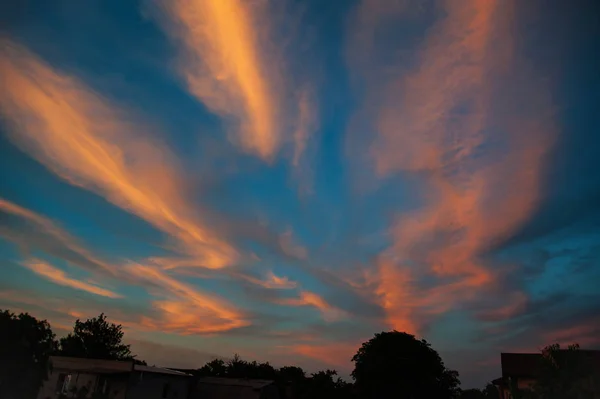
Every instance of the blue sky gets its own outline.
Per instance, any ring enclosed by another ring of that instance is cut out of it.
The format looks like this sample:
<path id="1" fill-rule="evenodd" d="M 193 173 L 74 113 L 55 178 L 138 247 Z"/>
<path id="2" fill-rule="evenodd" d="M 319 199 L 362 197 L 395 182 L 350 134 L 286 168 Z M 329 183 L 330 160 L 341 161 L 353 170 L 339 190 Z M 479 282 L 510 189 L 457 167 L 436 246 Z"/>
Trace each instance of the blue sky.
<path id="1" fill-rule="evenodd" d="M 599 75 L 597 10 L 592 1 L 565 2 L 364 0 L 330 2 L 210 0 L 74 1 L 33 1 L 0 5 L 0 141 L 0 306 L 46 318 L 60 334 L 77 319 L 104 313 L 124 326 L 134 351 L 152 363 L 193 368 L 216 356 L 240 355 L 281 365 L 293 363 L 312 371 L 327 367 L 349 374 L 353 352 L 375 333 L 396 328 L 430 340 L 449 366 L 460 371 L 464 386 L 480 386 L 499 375 L 499 351 L 531 351 L 553 342 L 578 342 L 584 347 L 598 347 L 600 298 L 595 287 L 600 278 L 600 202 Z"/>

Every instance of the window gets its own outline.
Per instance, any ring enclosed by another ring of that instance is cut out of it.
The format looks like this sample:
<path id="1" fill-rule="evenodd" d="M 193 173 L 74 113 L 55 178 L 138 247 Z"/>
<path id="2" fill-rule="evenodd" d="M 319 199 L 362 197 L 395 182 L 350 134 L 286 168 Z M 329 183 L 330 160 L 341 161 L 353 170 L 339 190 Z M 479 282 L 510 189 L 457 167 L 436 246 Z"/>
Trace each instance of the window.
<path id="1" fill-rule="evenodd" d="M 163 387 L 162 398 L 164 399 L 168 398 L 169 391 L 170 389 L 170 385 L 169 383 L 165 383 Z"/>
<path id="2" fill-rule="evenodd" d="M 56 388 L 56 392 L 61 393 L 68 393 L 68 389 L 71 381 L 71 374 L 64 373 L 60 373 L 58 377 L 57 385 Z"/>
<path id="3" fill-rule="evenodd" d="M 108 394 L 110 387 L 109 381 L 107 377 L 105 376 L 99 376 L 97 380 L 96 389 L 95 388 L 96 393 L 105 394 L 103 395 Z"/>

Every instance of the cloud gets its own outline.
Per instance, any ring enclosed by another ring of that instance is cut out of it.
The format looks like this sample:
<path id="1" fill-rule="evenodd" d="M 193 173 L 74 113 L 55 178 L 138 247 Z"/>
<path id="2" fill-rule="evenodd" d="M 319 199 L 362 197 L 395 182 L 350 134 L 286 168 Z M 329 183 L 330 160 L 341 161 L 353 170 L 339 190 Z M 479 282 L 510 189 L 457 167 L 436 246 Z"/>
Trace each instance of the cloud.
<path id="1" fill-rule="evenodd" d="M 185 256 L 197 259 L 200 265 L 209 268 L 221 268 L 236 262 L 238 252 L 228 243 L 224 241 L 202 222 L 186 196 L 181 173 L 167 147 L 139 132 L 147 130 L 143 123 L 135 124 L 133 118 L 114 106 L 73 77 L 61 74 L 25 49 L 7 40 L 2 40 L 0 56 L 1 81 L 5 90 L 0 98 L 3 115 L 9 123 L 12 141 L 59 176 L 70 183 L 92 191 L 102 196 L 115 205 L 136 215 L 170 236 L 176 241 L 176 249 Z"/>
<path id="2" fill-rule="evenodd" d="M 3 215 L 4 222 L 0 228 L 0 236 L 16 244 L 27 252 L 33 249 L 40 249 L 49 254 L 68 261 L 92 272 L 99 272 L 111 276 L 116 276 L 119 272 L 114 266 L 97 258 L 80 244 L 75 239 L 49 219 L 43 216 L 9 201 L 0 198 L 0 215 Z"/>
<path id="3" fill-rule="evenodd" d="M 339 320 L 346 316 L 346 312 L 330 304 L 319 295 L 313 292 L 302 290 L 300 293 L 299 298 L 289 298 L 276 300 L 279 304 L 291 306 L 311 306 L 317 308 L 321 313 L 325 320 L 331 322 Z"/>
<path id="4" fill-rule="evenodd" d="M 291 162 L 293 168 L 292 175 L 297 182 L 300 194 L 307 195 L 313 193 L 313 177 L 314 171 L 313 167 L 316 142 L 314 135 L 317 131 L 319 127 L 318 113 L 316 103 L 314 91 L 309 85 L 306 85 L 298 91 L 298 119 L 292 134 L 293 144 L 293 154 Z"/>
<path id="5" fill-rule="evenodd" d="M 306 248 L 297 243 L 293 236 L 292 231 L 288 229 L 285 233 L 281 234 L 279 238 L 279 245 L 282 251 L 287 255 L 293 258 L 300 259 L 306 259 L 308 256 L 308 252 Z"/>
<path id="6" fill-rule="evenodd" d="M 399 172 L 419 177 L 420 184 L 415 191 L 425 205 L 392 220 L 390 232 L 392 245 L 381 254 L 377 263 L 379 282 L 376 292 L 388 315 L 388 325 L 399 330 L 418 332 L 427 320 L 462 302 L 474 299 L 483 288 L 496 284 L 495 273 L 487 267 L 483 258 L 487 249 L 497 242 L 504 239 L 525 223 L 533 212 L 539 199 L 544 156 L 552 144 L 556 129 L 552 120 L 552 106 L 549 94 L 513 50 L 514 45 L 510 30 L 512 5 L 496 1 L 482 2 L 443 2 L 444 14 L 436 19 L 418 48 L 413 68 L 401 67 L 412 63 L 394 64 L 397 68 L 366 68 L 351 55 L 349 61 L 357 76 L 364 76 L 365 93 L 364 115 L 372 115 L 375 134 L 370 153 L 376 176 L 387 177 Z M 403 17 L 404 7 L 391 14 L 377 2 L 372 7 L 358 9 L 369 14 L 357 19 L 365 24 L 352 29 L 364 30 L 362 50 L 377 51 L 367 40 L 375 38 L 375 29 L 383 22 Z"/>
<path id="7" fill-rule="evenodd" d="M 179 368 L 196 369 L 201 367 L 208 362 L 216 358 L 221 358 L 215 354 L 187 347 L 182 347 L 174 345 L 159 343 L 141 339 L 132 339 L 126 338 L 126 342 L 131 345 L 132 353 L 136 354 L 138 359 L 144 360 L 151 365 L 174 368 Z"/>
<path id="8" fill-rule="evenodd" d="M 217 0 L 177 0 L 168 2 L 158 2 L 166 12 L 160 20 L 167 33 L 181 45 L 181 55 L 178 65 L 179 72 L 184 78 L 190 92 L 214 112 L 233 122 L 236 127 L 237 139 L 244 149 L 268 160 L 273 158 L 281 142 L 280 104 L 277 97 L 278 83 L 277 60 L 272 58 L 267 45 L 270 40 L 268 29 L 269 19 L 264 15 L 259 3 L 236 0 L 224 2 Z"/>
<path id="9" fill-rule="evenodd" d="M 63 271 L 52 266 L 46 262 L 38 259 L 30 259 L 22 263 L 22 265 L 37 274 L 56 284 L 72 288 L 93 294 L 110 298 L 121 298 L 122 296 L 116 293 L 93 284 L 77 280 L 70 277 Z"/>
<path id="10" fill-rule="evenodd" d="M 294 143 L 294 153 L 292 163 L 295 167 L 299 166 L 301 158 L 305 152 L 310 135 L 316 130 L 318 121 L 315 108 L 314 107 L 314 101 L 311 97 L 311 93 L 309 89 L 306 88 L 301 90 L 299 95 L 298 110 L 299 108 L 297 125 L 293 135 Z"/>
<path id="11" fill-rule="evenodd" d="M 177 280 L 166 273 L 154 267 L 135 263 L 131 263 L 125 267 L 130 274 L 142 280 L 148 280 L 161 288 L 152 292 L 154 298 L 161 297 L 162 299 L 153 301 L 153 307 L 161 317 L 155 318 L 142 317 L 142 323 L 149 329 L 174 332 L 182 334 L 207 334 L 225 331 L 246 326 L 250 324 L 245 315 L 238 311 L 235 307 L 219 297 L 200 292 L 192 286 Z"/>
<path id="12" fill-rule="evenodd" d="M 272 272 L 268 272 L 265 279 L 261 279 L 246 275 L 242 274 L 236 274 L 235 276 L 252 283 L 268 289 L 292 289 L 297 287 L 297 283 L 288 279 L 286 276 L 279 277 Z"/>
<path id="13" fill-rule="evenodd" d="M 476 315 L 480 320 L 489 321 L 499 321 L 508 320 L 524 313 L 528 310 L 529 300 L 528 296 L 522 292 L 514 292 L 512 293 L 505 293 L 504 298 L 504 305 L 499 306 L 486 311 L 479 311 Z"/>
<path id="14" fill-rule="evenodd" d="M 66 333 L 71 331 L 76 319 L 84 320 L 104 313 L 111 322 L 122 325 L 128 331 L 137 331 L 143 328 L 139 323 L 141 314 L 144 310 L 137 307 L 128 306 L 122 302 L 118 303 L 114 301 L 106 302 L 104 297 L 80 298 L 82 297 L 61 294 L 50 296 L 31 290 L 8 289 L 0 288 L 0 304 L 14 312 L 28 312 L 37 317 L 47 319 L 54 329 L 59 329 L 58 333 Z"/>
<path id="15" fill-rule="evenodd" d="M 288 348 L 293 353 L 309 358 L 314 359 L 325 365 L 336 367 L 344 373 L 350 373 L 352 366 L 351 359 L 360 347 L 360 343 L 338 343 L 331 342 L 323 344 L 302 344 L 294 345 Z"/>
<path id="16" fill-rule="evenodd" d="M 600 346 L 600 318 L 594 318 L 589 320 L 585 320 L 576 325 L 557 329 L 543 334 L 543 339 L 548 343 L 559 343 L 563 345 L 578 343 L 583 348 L 592 348 Z"/>

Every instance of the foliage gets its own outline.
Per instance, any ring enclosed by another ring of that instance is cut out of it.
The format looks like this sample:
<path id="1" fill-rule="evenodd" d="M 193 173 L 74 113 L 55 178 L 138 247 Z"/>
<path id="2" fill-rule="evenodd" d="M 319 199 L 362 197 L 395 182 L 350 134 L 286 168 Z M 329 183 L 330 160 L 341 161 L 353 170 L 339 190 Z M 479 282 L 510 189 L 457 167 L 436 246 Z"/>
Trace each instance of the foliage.
<path id="1" fill-rule="evenodd" d="M 469 389 L 465 390 L 462 390 L 460 395 L 460 399 L 485 399 L 485 395 L 483 391 L 478 389 Z"/>
<path id="2" fill-rule="evenodd" d="M 221 359 L 215 359 L 205 364 L 202 368 L 199 369 L 197 374 L 201 376 L 205 376 L 224 377 L 226 376 L 228 371 L 226 363 Z"/>
<path id="3" fill-rule="evenodd" d="M 497 387 L 492 384 L 493 383 L 488 383 L 482 392 L 484 396 L 484 398 L 489 399 L 501 399 L 500 394 Z"/>
<path id="4" fill-rule="evenodd" d="M 352 374 L 361 397 L 378 398 L 397 398 L 424 399 L 435 398 L 442 399 L 458 397 L 460 392 L 459 387 L 460 383 L 457 372 L 446 368 L 440 356 L 426 340 L 418 340 L 412 335 L 397 331 L 377 333 L 374 338 L 364 343 L 352 359 L 355 364 L 355 368 Z"/>
<path id="5" fill-rule="evenodd" d="M 586 383 L 592 369 L 585 352 L 581 351 L 578 344 L 571 345 L 565 350 L 560 348 L 560 344 L 554 344 L 546 347 L 542 350 L 542 359 L 540 367 L 540 374 L 534 389 L 535 393 L 544 398 L 551 399 L 559 398 L 564 399 L 577 398 L 589 395 L 586 391 Z"/>
<path id="6" fill-rule="evenodd" d="M 221 359 L 215 359 L 207 363 L 193 374 L 200 376 L 209 376 L 233 378 L 243 378 L 273 380 L 278 388 L 281 397 L 286 398 L 292 396 L 296 399 L 333 399 L 352 398 L 353 390 L 353 385 L 337 377 L 337 371 L 331 370 L 319 371 L 308 377 L 302 368 L 294 366 L 286 366 L 276 369 L 267 362 L 245 361 L 237 354 L 227 362 Z"/>
<path id="7" fill-rule="evenodd" d="M 0 311 L 0 397 L 24 399 L 36 397 L 38 389 L 46 378 L 50 367 L 49 356 L 56 350 L 57 346 L 54 335 L 49 324 L 46 320 L 38 320 L 27 313 L 16 315 L 8 311 Z"/>
<path id="8" fill-rule="evenodd" d="M 60 340 L 60 355 L 65 356 L 113 360 L 132 360 L 133 357 L 130 350 L 130 346 L 122 343 L 124 334 L 122 330 L 122 326 L 110 323 L 106 320 L 106 316 L 102 313 L 97 317 L 89 319 L 84 322 L 77 319 L 75 323 L 73 332 Z"/>

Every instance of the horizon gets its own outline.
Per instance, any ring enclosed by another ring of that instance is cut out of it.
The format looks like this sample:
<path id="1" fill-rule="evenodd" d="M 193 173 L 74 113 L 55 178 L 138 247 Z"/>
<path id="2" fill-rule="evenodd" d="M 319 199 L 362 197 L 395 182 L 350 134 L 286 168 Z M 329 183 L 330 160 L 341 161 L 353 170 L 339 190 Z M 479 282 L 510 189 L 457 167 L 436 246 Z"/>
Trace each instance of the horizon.
<path id="1" fill-rule="evenodd" d="M 449 368 L 459 371 L 463 388 L 480 387 L 500 376 L 500 352 L 533 353 L 550 343 L 579 343 L 583 349 L 600 349 L 600 180 L 600 55 L 599 7 L 592 0 L 556 1 L 349 0 L 345 2 L 209 0 L 32 1 L 0 4 L 0 247 L 0 308 L 48 319 L 55 333 L 69 331 L 74 321 L 105 313 L 111 322 L 123 325 L 133 352 L 166 367 L 233 356 L 285 366 L 288 358 L 308 372 L 331 368 L 348 379 L 357 348 L 377 332 L 397 330 L 428 340 Z"/>

